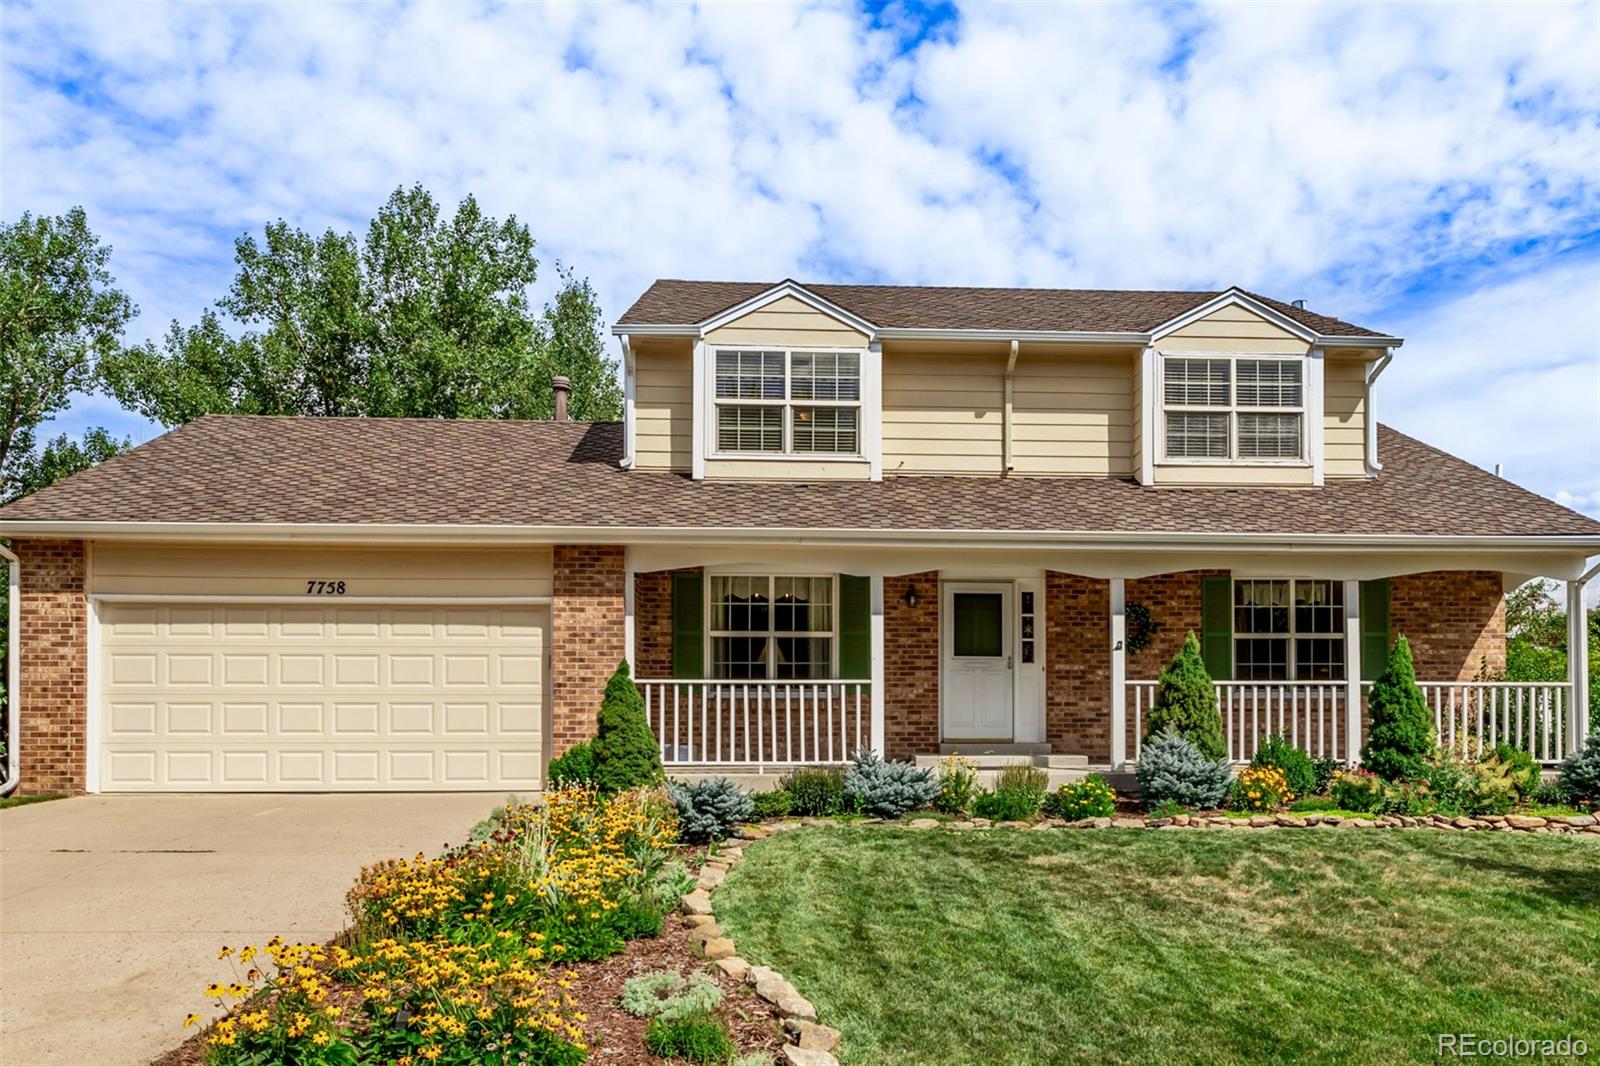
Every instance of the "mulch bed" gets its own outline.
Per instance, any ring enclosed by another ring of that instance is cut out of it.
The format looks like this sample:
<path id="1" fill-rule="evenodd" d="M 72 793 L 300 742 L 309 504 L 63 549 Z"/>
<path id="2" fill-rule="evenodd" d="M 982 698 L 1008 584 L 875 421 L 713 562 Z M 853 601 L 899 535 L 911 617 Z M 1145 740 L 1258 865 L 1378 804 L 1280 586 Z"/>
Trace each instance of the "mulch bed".
<path id="1" fill-rule="evenodd" d="M 577 1003 L 577 1009 L 588 1017 L 584 1027 L 590 1042 L 589 1062 L 624 1066 L 655 1066 L 666 1061 L 647 1052 L 643 1040 L 649 1021 L 623 1012 L 617 1002 L 625 982 L 633 976 L 671 967 L 684 974 L 700 968 L 717 980 L 725 995 L 718 1011 L 741 1054 L 766 1049 L 777 1057 L 784 1042 L 781 1017 L 772 1006 L 756 996 L 749 985 L 732 980 L 717 967 L 698 956 L 682 916 L 676 913 L 667 916 L 660 936 L 629 941 L 624 952 L 597 962 L 577 963 L 561 968 L 573 970 L 578 978 L 569 991 Z M 181 1045 L 153 1061 L 152 1066 L 203 1066 L 205 1059 L 202 1034 L 196 1033 Z"/>

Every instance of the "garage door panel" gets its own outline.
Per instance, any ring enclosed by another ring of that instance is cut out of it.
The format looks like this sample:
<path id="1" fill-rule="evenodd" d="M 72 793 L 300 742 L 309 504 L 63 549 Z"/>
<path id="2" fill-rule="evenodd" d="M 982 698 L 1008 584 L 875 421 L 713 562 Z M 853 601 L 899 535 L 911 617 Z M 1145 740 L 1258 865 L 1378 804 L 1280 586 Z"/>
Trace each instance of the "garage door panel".
<path id="1" fill-rule="evenodd" d="M 474 609 L 409 606 L 386 607 L 104 604 L 101 611 L 102 710 L 101 787 L 110 790 L 411 790 L 432 788 L 535 789 L 541 786 L 546 614 L 544 608 Z"/>

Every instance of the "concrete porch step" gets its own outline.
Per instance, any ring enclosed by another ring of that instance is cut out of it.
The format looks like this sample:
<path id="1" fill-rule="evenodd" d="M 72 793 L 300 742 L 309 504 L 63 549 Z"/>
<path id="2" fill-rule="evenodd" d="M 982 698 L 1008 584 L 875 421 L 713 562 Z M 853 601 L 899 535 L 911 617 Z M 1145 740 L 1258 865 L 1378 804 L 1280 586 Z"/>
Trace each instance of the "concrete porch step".
<path id="1" fill-rule="evenodd" d="M 1004 742 L 941 742 L 939 754 L 960 754 L 972 757 L 998 755 L 1047 755 L 1051 753 L 1051 747 L 1048 742 L 1028 743 Z"/>
<path id="2" fill-rule="evenodd" d="M 1006 747 L 1015 747 L 1027 749 L 1044 747 L 1045 751 L 987 751 L 983 752 L 963 751 L 957 753 L 966 756 L 979 771 L 997 771 L 1007 766 L 1026 765 L 1038 766 L 1050 771 L 1086 771 L 1090 764 L 1087 756 L 1074 754 L 1049 752 L 1048 745 L 1011 745 Z M 937 769 L 942 756 L 953 753 L 946 751 L 938 755 L 918 755 L 913 759 L 918 767 Z"/>

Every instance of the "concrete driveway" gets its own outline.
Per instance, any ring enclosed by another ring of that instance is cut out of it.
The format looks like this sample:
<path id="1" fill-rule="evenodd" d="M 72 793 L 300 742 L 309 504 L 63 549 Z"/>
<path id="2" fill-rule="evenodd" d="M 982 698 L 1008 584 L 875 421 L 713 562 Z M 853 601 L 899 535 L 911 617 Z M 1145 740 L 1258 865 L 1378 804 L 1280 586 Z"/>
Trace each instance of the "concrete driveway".
<path id="1" fill-rule="evenodd" d="M 93 796 L 0 810 L 0 1060 L 9 1066 L 145 1064 L 185 1038 L 180 1022 L 188 1011 L 207 1013 L 202 988 L 233 973 L 216 955 L 221 945 L 259 944 L 274 934 L 308 942 L 327 940 L 346 925 L 344 894 L 361 866 L 383 857 L 433 853 L 464 838 L 471 825 L 504 798 L 491 794 Z"/>

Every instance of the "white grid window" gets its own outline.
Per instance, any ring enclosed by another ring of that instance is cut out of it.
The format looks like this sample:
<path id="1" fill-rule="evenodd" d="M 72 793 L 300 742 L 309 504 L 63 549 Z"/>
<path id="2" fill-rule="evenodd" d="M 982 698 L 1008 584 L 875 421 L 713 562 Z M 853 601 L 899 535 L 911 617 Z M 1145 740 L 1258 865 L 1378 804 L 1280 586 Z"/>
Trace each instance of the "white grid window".
<path id="1" fill-rule="evenodd" d="M 716 451 L 723 454 L 860 455 L 861 353 L 778 349 L 717 349 L 714 354 Z"/>
<path id="2" fill-rule="evenodd" d="M 1298 359 L 1232 356 L 1228 357 L 1166 357 L 1162 364 L 1162 389 L 1165 459 L 1210 460 L 1294 461 L 1304 458 L 1304 364 Z"/>
<path id="3" fill-rule="evenodd" d="M 713 677 L 735 679 L 818 679 L 834 677 L 835 583 L 831 576 L 770 576 L 712 575 L 709 582 L 708 636 Z"/>
<path id="4" fill-rule="evenodd" d="M 1344 679 L 1344 582 L 1328 580 L 1251 579 L 1234 581 L 1234 677 L 1238 680 L 1284 681 L 1336 681 Z"/>

